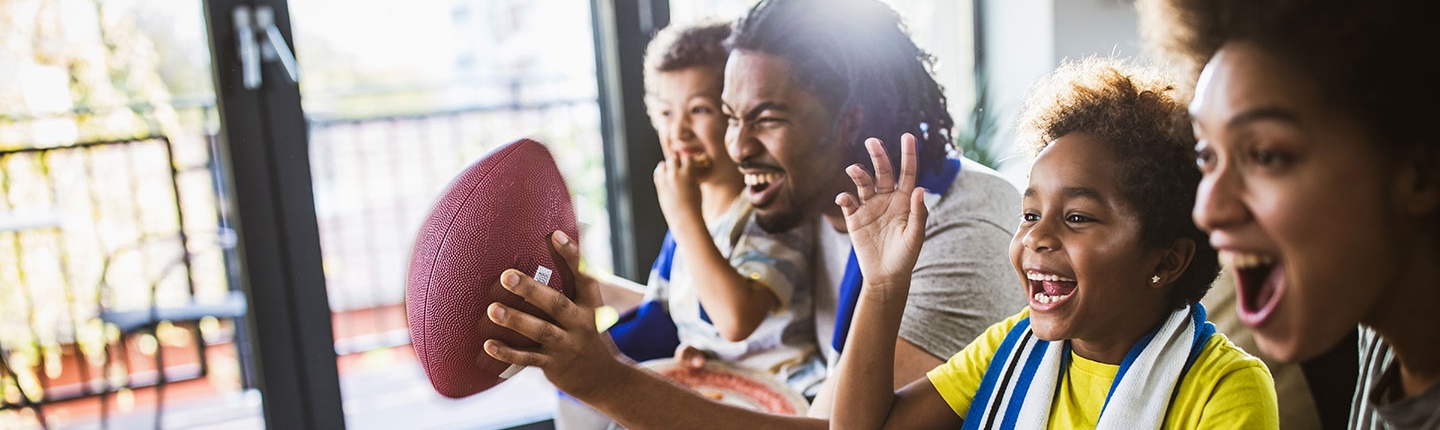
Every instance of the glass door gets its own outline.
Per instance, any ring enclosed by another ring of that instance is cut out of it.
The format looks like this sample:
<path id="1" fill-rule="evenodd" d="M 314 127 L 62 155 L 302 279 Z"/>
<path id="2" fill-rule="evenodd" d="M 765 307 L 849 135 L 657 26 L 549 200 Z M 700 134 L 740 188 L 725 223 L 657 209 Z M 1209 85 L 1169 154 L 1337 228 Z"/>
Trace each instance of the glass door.
<path id="1" fill-rule="evenodd" d="M 554 409 L 556 392 L 537 370 L 528 370 L 486 393 L 458 401 L 442 398 L 430 385 L 411 350 L 403 300 L 410 249 L 421 222 L 439 193 L 461 170 L 497 146 L 527 136 L 548 145 L 567 180 L 582 228 L 581 240 L 589 269 L 607 272 L 612 268 L 594 48 L 589 0 L 434 0 L 403 2 L 387 0 L 291 0 L 289 5 L 295 36 L 295 55 L 301 67 L 300 91 L 308 134 L 311 178 L 346 426 L 355 429 L 470 427 L 504 428 L 548 419 Z"/>
<path id="2" fill-rule="evenodd" d="M 205 16 L 202 2 L 157 0 L 34 1 L 0 0 L 0 82 L 0 292 L 0 428 L 123 428 L 262 427 L 261 401 L 246 318 L 249 314 L 229 199 Z"/>

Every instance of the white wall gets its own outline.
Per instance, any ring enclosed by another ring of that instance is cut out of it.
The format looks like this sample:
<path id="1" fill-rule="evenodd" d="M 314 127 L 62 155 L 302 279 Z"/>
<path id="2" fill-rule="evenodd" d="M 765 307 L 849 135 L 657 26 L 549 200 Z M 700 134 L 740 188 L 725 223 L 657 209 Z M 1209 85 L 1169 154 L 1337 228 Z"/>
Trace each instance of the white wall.
<path id="1" fill-rule="evenodd" d="M 982 41 L 984 72 L 988 78 L 987 93 L 1000 130 L 996 137 L 997 148 L 1014 152 L 1014 125 L 1025 96 L 1034 82 L 1057 67 L 1063 60 L 1095 56 L 1125 58 L 1137 58 L 1141 52 L 1138 31 L 1138 16 L 1132 1 L 1122 0 L 977 0 L 982 2 Z M 1028 155 L 1015 155 L 999 169 L 1013 182 L 1023 186 L 1030 163 Z"/>

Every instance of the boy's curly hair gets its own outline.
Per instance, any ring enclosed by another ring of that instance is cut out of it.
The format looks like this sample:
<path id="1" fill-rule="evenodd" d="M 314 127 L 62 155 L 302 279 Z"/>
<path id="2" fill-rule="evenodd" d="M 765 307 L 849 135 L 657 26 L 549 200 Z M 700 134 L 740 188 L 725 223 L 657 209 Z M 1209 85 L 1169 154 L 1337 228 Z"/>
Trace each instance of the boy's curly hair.
<path id="1" fill-rule="evenodd" d="M 1186 105 L 1177 99 L 1174 81 L 1157 69 L 1140 67 L 1113 59 L 1092 58 L 1064 64 L 1037 83 L 1026 102 L 1019 126 L 1020 142 L 1037 153 L 1062 136 L 1079 132 L 1089 134 L 1110 145 L 1118 164 L 1117 176 L 1122 195 L 1129 207 L 1140 215 L 1142 240 L 1146 246 L 1165 247 L 1184 237 L 1195 241 L 1196 250 L 1188 268 L 1176 281 L 1171 291 L 1171 305 L 1176 308 L 1198 302 L 1207 292 L 1220 270 L 1216 252 L 1210 245 L 1207 235 L 1194 224 L 1191 215 L 1201 174 L 1195 167 L 1195 142 Z"/>
<path id="2" fill-rule="evenodd" d="M 724 43 L 731 33 L 731 24 L 723 22 L 708 22 L 685 26 L 670 25 L 658 31 L 647 47 L 644 60 L 644 74 L 647 84 L 655 73 L 676 71 L 694 67 L 714 68 L 716 73 L 722 74 L 729 55 L 729 50 Z"/>

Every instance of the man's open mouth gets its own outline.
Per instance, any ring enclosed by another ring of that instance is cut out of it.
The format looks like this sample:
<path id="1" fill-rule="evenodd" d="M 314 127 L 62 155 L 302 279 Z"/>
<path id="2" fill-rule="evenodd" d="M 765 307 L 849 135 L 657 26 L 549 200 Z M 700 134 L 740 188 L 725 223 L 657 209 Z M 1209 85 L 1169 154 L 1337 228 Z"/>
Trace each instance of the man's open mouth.
<path id="1" fill-rule="evenodd" d="M 777 181 L 783 176 L 779 173 L 773 172 L 767 172 L 763 173 L 744 173 L 744 183 L 753 191 L 762 191 L 772 183 Z"/>
<path id="2" fill-rule="evenodd" d="M 776 194 L 777 183 L 781 182 L 786 178 L 783 173 L 776 171 L 762 171 L 760 172 L 752 171 L 750 172 L 743 172 L 743 176 L 746 187 L 746 193 L 752 205 L 757 208 L 763 208 L 772 200 Z"/>

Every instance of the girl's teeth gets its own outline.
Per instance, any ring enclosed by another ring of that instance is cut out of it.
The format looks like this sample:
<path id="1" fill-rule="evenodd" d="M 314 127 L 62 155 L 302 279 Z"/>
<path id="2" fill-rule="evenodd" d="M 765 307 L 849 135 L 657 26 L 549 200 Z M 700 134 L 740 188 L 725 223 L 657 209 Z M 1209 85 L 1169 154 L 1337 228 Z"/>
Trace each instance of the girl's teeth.
<path id="1" fill-rule="evenodd" d="M 1036 302 L 1043 304 L 1048 304 L 1058 302 L 1064 296 L 1051 296 L 1046 294 L 1042 292 L 1036 292 L 1033 297 Z"/>
<path id="2" fill-rule="evenodd" d="M 1064 282 L 1077 282 L 1073 279 L 1067 278 L 1057 275 L 1049 274 L 1027 273 L 1026 278 L 1030 280 L 1041 281 Z"/>

